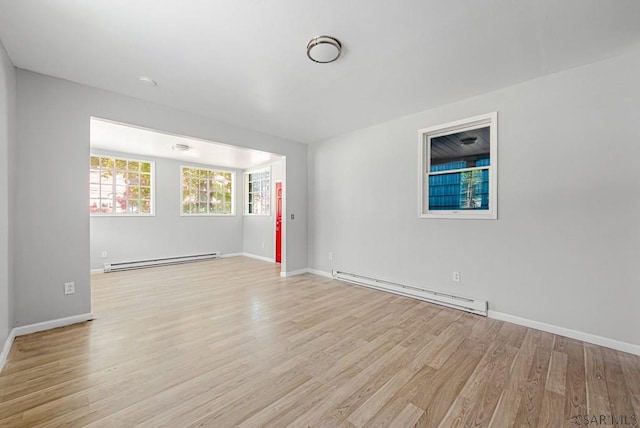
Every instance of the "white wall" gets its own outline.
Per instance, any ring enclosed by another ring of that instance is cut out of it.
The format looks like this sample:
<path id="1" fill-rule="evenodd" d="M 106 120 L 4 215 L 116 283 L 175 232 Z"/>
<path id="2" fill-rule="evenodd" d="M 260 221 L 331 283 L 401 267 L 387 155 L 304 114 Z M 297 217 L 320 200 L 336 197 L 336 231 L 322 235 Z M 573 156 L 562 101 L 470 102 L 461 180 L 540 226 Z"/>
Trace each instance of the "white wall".
<path id="1" fill-rule="evenodd" d="M 275 189 L 277 181 L 284 181 L 284 161 L 281 160 L 268 165 L 271 169 L 271 214 L 267 216 L 244 215 L 244 233 L 243 252 L 275 261 L 275 218 L 276 200 Z M 286 199 L 286 187 L 284 193 Z"/>
<path id="2" fill-rule="evenodd" d="M 13 279 L 11 245 L 13 241 L 11 227 L 13 218 L 11 210 L 11 201 L 13 197 L 12 185 L 15 160 L 16 82 L 15 69 L 7 55 L 4 47 L 0 42 L 0 353 L 10 332 L 13 317 L 11 304 Z"/>
<path id="3" fill-rule="evenodd" d="M 90 266 L 90 222 L 87 208 L 89 155 L 89 119 L 93 116 L 179 135 L 183 135 L 285 155 L 288 159 L 286 175 L 291 178 L 288 187 L 287 213 L 295 213 L 297 219 L 286 223 L 286 271 L 302 269 L 307 266 L 307 145 L 236 127 L 182 111 L 22 70 L 17 71 L 17 128 L 18 148 L 17 158 L 19 175 L 15 187 L 15 293 L 14 320 L 18 326 L 90 312 L 89 270 Z M 76 281 L 76 295 L 63 296 L 63 284 L 68 281 Z M 160 87 L 150 90 L 166 90 Z"/>
<path id="4" fill-rule="evenodd" d="M 90 248 L 92 269 L 101 269 L 106 261 L 112 263 L 208 253 L 220 251 L 224 254 L 242 253 L 243 218 L 242 213 L 242 171 L 226 168 L 222 169 L 235 172 L 235 216 L 181 216 L 181 166 L 200 166 L 206 168 L 217 168 L 211 165 L 200 165 L 162 158 L 144 157 L 102 150 L 93 150 L 92 153 L 151 161 L 155 162 L 155 216 L 90 216 Z M 102 259 L 102 251 L 107 251 L 108 257 Z"/>
<path id="5" fill-rule="evenodd" d="M 640 275 L 635 267 L 640 253 L 640 198 L 638 193 L 640 149 L 640 51 L 627 55 L 549 76 L 344 135 L 310 146 L 309 165 L 310 267 L 329 272 L 332 268 L 487 299 L 492 310 L 633 344 L 640 344 L 638 309 L 640 301 Z M 418 129 L 490 112 L 498 110 L 499 196 L 498 220 L 458 220 L 418 219 Z M 452 283 L 452 271 L 461 271 L 462 283 Z M 333 263 L 328 260 L 328 251 L 334 251 Z"/>

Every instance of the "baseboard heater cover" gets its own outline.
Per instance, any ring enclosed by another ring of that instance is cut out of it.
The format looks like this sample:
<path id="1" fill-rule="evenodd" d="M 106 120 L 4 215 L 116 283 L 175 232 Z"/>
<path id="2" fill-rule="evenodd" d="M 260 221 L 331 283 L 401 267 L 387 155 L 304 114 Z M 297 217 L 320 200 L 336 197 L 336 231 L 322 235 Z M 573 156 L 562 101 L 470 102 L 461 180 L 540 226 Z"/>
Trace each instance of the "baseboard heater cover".
<path id="1" fill-rule="evenodd" d="M 388 281 L 340 271 L 334 269 L 331 274 L 334 278 L 355 284 L 414 298 L 428 302 L 453 308 L 480 315 L 487 316 L 488 310 L 488 301 L 459 296 L 442 292 L 425 289 L 417 287 L 400 284 Z"/>
<path id="2" fill-rule="evenodd" d="M 104 263 L 104 273 L 128 270 L 148 268 L 151 267 L 162 266 L 186 263 L 212 259 L 220 258 L 221 254 L 220 252 L 215 252 L 211 253 L 185 256 L 183 256 L 136 261 L 113 263 Z"/>

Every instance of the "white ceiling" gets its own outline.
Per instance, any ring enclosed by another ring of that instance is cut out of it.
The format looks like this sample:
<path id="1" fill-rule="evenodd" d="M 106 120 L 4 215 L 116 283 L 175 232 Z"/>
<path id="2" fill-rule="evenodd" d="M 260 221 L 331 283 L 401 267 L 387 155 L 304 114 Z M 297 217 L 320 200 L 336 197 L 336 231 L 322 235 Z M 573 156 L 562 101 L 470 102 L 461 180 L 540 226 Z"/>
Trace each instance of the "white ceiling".
<path id="1" fill-rule="evenodd" d="M 92 150 L 102 150 L 133 154 L 145 157 L 156 157 L 174 159 L 186 162 L 240 169 L 249 169 L 282 159 L 281 156 L 265 152 L 247 149 L 186 137 L 172 135 L 118 123 L 92 118 L 90 125 L 90 146 Z M 175 144 L 187 144 L 191 149 L 185 152 L 172 149 Z"/>
<path id="2" fill-rule="evenodd" d="M 208 0 L 28 0 L 0 0 L 0 36 L 15 66 L 167 105 L 245 127 L 303 142 L 311 142 L 548 74 L 624 53 L 640 46 L 640 1 L 634 0 L 365 0 Z M 343 56 L 334 64 L 317 64 L 307 59 L 305 50 L 308 39 L 324 33 L 341 39 L 344 47 Z M 160 83 L 157 87 L 144 86 L 137 77 L 148 76 Z"/>

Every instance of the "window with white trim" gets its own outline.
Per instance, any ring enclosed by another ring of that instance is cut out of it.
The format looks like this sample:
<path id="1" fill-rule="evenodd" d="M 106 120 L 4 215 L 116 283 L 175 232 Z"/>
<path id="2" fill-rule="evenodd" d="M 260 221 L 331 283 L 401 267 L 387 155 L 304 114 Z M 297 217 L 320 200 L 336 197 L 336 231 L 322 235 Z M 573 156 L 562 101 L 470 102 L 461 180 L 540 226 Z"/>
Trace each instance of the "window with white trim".
<path id="1" fill-rule="evenodd" d="M 270 215 L 271 189 L 270 184 L 270 168 L 263 169 L 244 173 L 245 181 L 245 209 L 244 211 L 246 215 Z"/>
<path id="2" fill-rule="evenodd" d="M 99 155 L 90 155 L 90 175 L 89 210 L 91 215 L 153 215 L 153 162 Z"/>
<path id="3" fill-rule="evenodd" d="M 488 114 L 424 129 L 419 131 L 420 143 L 420 171 L 421 205 L 420 217 L 429 218 L 497 219 L 497 112 Z"/>
<path id="4" fill-rule="evenodd" d="M 181 166 L 181 198 L 182 202 L 181 213 L 184 215 L 234 215 L 234 173 L 229 171 L 209 169 L 197 167 Z"/>

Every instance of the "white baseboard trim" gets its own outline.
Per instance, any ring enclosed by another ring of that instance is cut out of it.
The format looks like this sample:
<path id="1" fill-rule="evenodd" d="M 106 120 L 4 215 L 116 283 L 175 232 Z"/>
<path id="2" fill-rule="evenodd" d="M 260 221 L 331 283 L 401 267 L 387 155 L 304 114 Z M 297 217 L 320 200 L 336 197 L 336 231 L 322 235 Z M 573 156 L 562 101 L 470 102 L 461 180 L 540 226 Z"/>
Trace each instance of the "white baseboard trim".
<path id="1" fill-rule="evenodd" d="M 305 268 L 305 269 L 296 270 L 296 271 L 285 272 L 281 272 L 280 275 L 282 277 L 290 277 L 298 275 L 306 274 L 308 271 L 309 270 Z"/>
<path id="2" fill-rule="evenodd" d="M 74 316 L 47 321 L 23 326 L 12 329 L 7 338 L 1 353 L 0 354 L 0 372 L 1 372 L 8 356 L 12 345 L 16 337 L 38 332 L 52 329 L 82 322 L 88 321 L 93 319 L 93 313 L 87 313 Z"/>
<path id="3" fill-rule="evenodd" d="M 308 273 L 324 277 L 333 279 L 333 277 L 331 273 L 315 269 L 309 268 L 307 270 Z"/>
<path id="4" fill-rule="evenodd" d="M 87 321 L 93 320 L 93 313 L 86 313 L 78 315 L 42 322 L 23 326 L 14 328 L 13 331 L 15 337 L 56 328 Z"/>
<path id="5" fill-rule="evenodd" d="M 220 258 L 227 258 L 243 256 L 243 253 L 229 253 L 227 254 L 222 254 L 221 253 Z"/>
<path id="6" fill-rule="evenodd" d="M 1 353 L 0 354 L 0 372 L 1 372 L 7 359 L 12 345 L 15 338 L 14 330 L 10 331 L 8 336 L 4 344 L 4 346 Z"/>
<path id="7" fill-rule="evenodd" d="M 92 269 L 90 270 L 90 274 L 102 274 L 104 273 L 104 269 L 103 268 L 100 268 L 96 269 Z"/>
<path id="8" fill-rule="evenodd" d="M 259 260 L 272 263 L 275 263 L 275 259 L 252 254 L 250 253 L 242 253 L 242 257 L 243 256 L 256 259 Z"/>
<path id="9" fill-rule="evenodd" d="M 488 312 L 488 318 L 491 318 L 512 323 L 539 330 L 567 337 L 589 343 L 636 355 L 640 355 L 640 345 L 637 345 L 608 338 L 567 328 L 557 326 L 541 322 L 523 318 L 490 310 Z"/>

